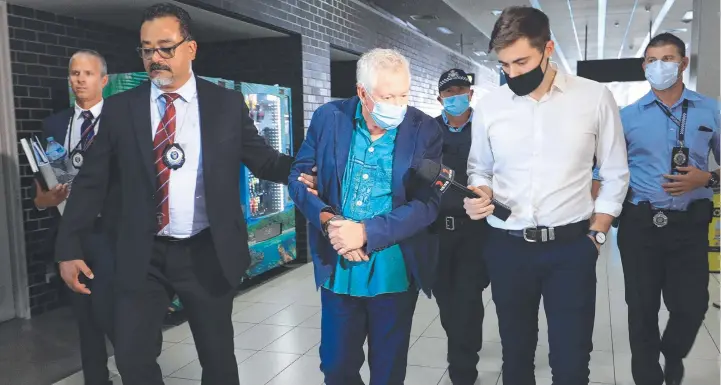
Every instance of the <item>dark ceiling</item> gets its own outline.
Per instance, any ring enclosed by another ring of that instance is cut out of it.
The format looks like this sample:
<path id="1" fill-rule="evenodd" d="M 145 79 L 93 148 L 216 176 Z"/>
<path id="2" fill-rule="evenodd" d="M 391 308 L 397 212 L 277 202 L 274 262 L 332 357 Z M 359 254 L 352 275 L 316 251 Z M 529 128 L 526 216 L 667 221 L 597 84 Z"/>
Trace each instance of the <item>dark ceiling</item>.
<path id="1" fill-rule="evenodd" d="M 447 5 L 444 1 L 438 0 L 360 0 L 366 3 L 386 11 L 397 18 L 415 27 L 422 33 L 448 47 L 480 61 L 485 57 L 474 54 L 474 52 L 486 52 L 489 39 L 473 26 L 464 18 Z M 430 20 L 413 20 L 412 15 L 429 16 L 436 17 Z M 439 31 L 438 27 L 444 27 L 450 30 L 452 34 L 446 34 Z M 464 44 L 461 46 L 461 39 Z"/>

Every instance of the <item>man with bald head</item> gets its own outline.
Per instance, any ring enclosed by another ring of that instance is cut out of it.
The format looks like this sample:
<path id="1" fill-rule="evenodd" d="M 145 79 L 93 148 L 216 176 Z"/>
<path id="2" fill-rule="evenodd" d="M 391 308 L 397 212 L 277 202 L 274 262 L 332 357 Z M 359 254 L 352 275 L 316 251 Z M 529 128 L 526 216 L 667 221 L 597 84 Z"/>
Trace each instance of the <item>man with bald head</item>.
<path id="1" fill-rule="evenodd" d="M 112 216 L 105 212 L 95 222 L 92 230 L 84 237 L 83 251 L 93 268 L 94 278 L 87 282 L 88 290 L 87 294 L 71 293 L 73 308 L 78 321 L 82 367 L 86 385 L 103 385 L 110 384 L 107 366 L 106 336 L 112 337 L 112 287 L 113 259 L 108 236 L 111 220 L 107 219 L 102 223 L 105 216 Z M 69 82 L 76 100 L 74 106 L 48 117 L 43 123 L 43 133 L 46 138 L 52 138 L 64 146 L 68 155 L 76 159 L 84 159 L 84 153 L 92 143 L 99 126 L 99 120 L 103 106 L 103 89 L 108 82 L 106 61 L 101 54 L 91 50 L 80 50 L 71 57 L 69 64 Z M 67 185 L 58 185 L 46 192 L 36 183 L 34 202 L 38 210 L 54 209 L 68 197 L 69 190 Z M 60 219 L 60 214 L 54 210 L 52 215 L 56 225 Z M 83 166 L 76 162 L 75 166 L 79 168 Z M 51 238 L 55 239 L 53 230 Z"/>

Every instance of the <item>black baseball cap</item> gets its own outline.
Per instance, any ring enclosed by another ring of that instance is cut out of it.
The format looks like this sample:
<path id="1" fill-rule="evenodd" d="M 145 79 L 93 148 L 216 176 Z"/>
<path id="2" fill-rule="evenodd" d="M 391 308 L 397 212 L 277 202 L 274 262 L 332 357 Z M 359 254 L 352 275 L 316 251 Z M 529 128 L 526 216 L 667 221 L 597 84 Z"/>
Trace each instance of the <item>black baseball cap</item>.
<path id="1" fill-rule="evenodd" d="M 449 88 L 454 86 L 458 86 L 471 87 L 472 84 L 467 73 L 460 69 L 451 69 L 451 70 L 444 72 L 441 76 L 438 83 L 439 93 Z"/>

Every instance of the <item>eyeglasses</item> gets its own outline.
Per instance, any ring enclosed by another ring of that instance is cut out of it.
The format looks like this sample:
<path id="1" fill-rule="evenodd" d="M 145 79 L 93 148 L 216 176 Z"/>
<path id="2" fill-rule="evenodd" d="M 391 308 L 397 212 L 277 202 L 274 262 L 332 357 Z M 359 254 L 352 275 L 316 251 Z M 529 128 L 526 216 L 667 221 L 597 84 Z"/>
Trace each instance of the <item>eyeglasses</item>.
<path id="1" fill-rule="evenodd" d="M 178 43 L 170 47 L 152 48 L 146 48 L 140 47 L 136 48 L 137 51 L 140 57 L 145 60 L 151 60 L 156 51 L 162 59 L 171 59 L 175 56 L 175 52 L 178 47 L 189 39 L 186 38 Z"/>

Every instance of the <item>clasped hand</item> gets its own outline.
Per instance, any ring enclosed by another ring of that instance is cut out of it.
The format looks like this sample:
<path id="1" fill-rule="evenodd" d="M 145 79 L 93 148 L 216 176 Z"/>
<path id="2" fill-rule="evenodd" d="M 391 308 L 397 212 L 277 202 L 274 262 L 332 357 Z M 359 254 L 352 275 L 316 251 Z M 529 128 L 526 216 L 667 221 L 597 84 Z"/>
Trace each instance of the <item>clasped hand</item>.
<path id="1" fill-rule="evenodd" d="M 348 260 L 357 262 L 370 260 L 362 248 L 366 242 L 366 237 L 365 226 L 361 223 L 348 220 L 335 220 L 328 223 L 328 233 L 331 244 L 338 253 Z"/>

